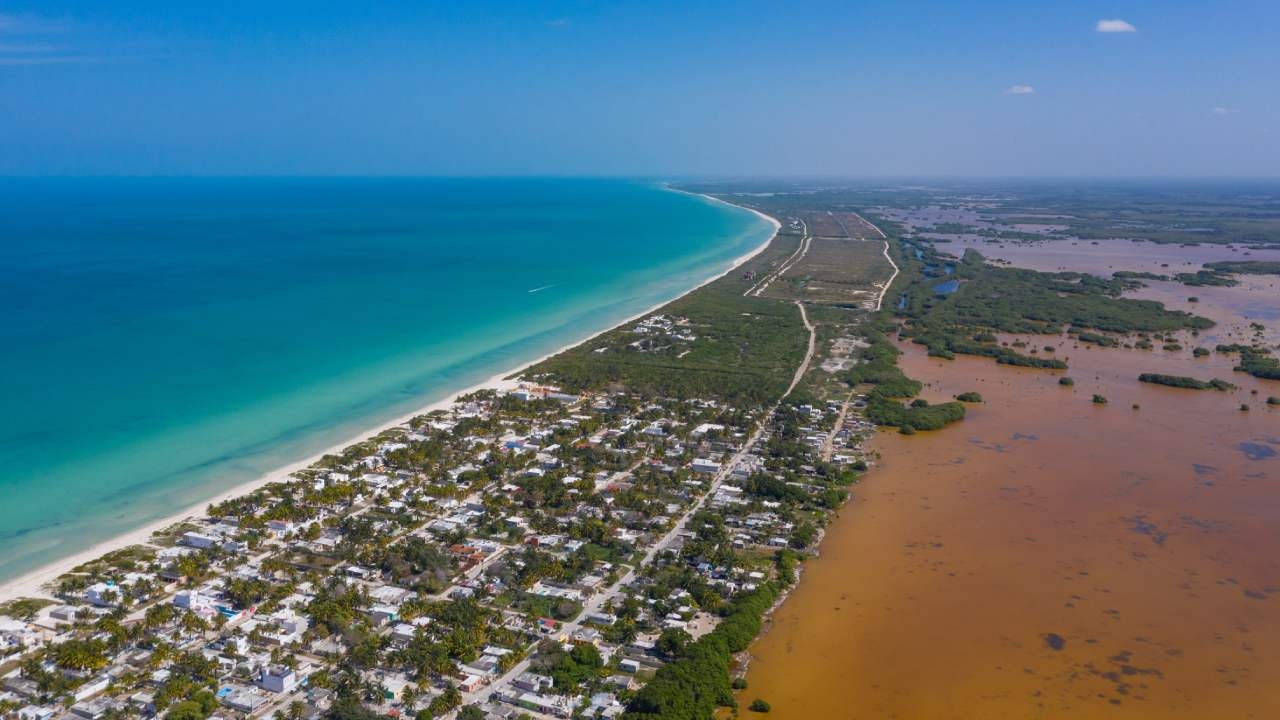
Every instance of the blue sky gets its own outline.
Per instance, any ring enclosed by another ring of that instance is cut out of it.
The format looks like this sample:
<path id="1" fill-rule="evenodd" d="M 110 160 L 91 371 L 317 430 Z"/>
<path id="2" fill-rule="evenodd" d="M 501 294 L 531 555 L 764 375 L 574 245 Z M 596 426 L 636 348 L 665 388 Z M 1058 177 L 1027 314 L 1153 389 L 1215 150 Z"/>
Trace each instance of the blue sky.
<path id="1" fill-rule="evenodd" d="M 0 174 L 718 174 L 1206 176 L 1280 176 L 1280 2 L 1196 2 L 670 2 L 231 2 L 0 0 Z"/>

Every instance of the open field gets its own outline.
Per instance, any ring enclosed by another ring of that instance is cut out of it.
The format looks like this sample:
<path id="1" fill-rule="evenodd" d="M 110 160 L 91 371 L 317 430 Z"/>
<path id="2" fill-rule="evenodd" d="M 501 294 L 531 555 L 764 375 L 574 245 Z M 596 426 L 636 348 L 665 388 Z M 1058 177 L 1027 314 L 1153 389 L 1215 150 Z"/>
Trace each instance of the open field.
<path id="1" fill-rule="evenodd" d="M 883 252 L 883 241 L 875 240 L 827 238 L 818 236 L 813 238 L 807 253 L 768 287 L 765 294 L 771 297 L 827 304 L 873 307 L 882 283 L 892 274 L 892 267 Z"/>

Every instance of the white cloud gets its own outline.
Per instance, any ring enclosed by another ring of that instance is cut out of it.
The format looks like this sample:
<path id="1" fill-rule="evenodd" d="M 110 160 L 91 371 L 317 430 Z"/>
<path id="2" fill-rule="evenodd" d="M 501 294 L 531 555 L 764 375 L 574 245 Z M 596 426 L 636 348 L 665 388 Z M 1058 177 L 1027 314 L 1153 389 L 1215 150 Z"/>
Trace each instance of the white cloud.
<path id="1" fill-rule="evenodd" d="M 1224 116 L 1232 114 L 1236 111 L 1232 109 L 1220 106 L 1216 106 L 1211 109 L 1211 113 L 1218 116 Z"/>
<path id="2" fill-rule="evenodd" d="M 1097 32 L 1106 33 L 1130 33 L 1137 32 L 1137 28 L 1125 20 L 1119 19 L 1100 19 L 1097 23 L 1095 28 Z"/>
<path id="3" fill-rule="evenodd" d="M 27 14 L 20 15 L 0 13 L 0 32 L 19 33 L 46 33 L 63 31 L 66 27 L 63 23 L 40 17 Z"/>
<path id="4" fill-rule="evenodd" d="M 28 14 L 19 15 L 0 13 L 0 59 L 0 67 L 29 66 L 97 62 L 97 58 L 80 54 L 73 48 L 41 42 L 43 36 L 64 33 L 70 27 L 63 22 Z"/>
<path id="5" fill-rule="evenodd" d="M 1035 94 L 1036 90 L 1033 86 L 1026 84 L 1016 84 L 1004 90 L 1004 94 L 1009 95 L 1028 95 Z"/>

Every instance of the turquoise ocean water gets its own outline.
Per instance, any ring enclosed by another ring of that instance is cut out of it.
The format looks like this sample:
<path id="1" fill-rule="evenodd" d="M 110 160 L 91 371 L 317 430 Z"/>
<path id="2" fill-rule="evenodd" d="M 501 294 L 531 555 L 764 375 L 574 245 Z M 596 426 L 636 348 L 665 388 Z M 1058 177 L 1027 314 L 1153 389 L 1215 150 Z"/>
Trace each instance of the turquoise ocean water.
<path id="1" fill-rule="evenodd" d="M 5 179 L 0 188 L 0 582 L 176 511 L 611 325 L 716 274 L 771 235 L 771 226 L 745 211 L 637 181 L 546 179 Z"/>

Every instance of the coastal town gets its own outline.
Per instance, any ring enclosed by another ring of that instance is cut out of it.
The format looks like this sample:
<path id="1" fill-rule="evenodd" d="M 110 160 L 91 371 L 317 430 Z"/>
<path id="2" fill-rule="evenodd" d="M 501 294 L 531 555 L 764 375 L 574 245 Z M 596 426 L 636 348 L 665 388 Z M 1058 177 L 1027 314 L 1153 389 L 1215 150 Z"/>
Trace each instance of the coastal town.
<path id="1" fill-rule="evenodd" d="M 248 496 L 210 507 L 208 516 L 170 528 L 145 545 L 126 548 L 63 577 L 49 602 L 29 601 L 0 625 L 6 660 L 0 704 L 24 720 L 150 716 L 190 718 L 452 717 L 619 717 L 640 686 L 684 646 L 715 630 L 724 607 L 793 570 L 796 556 L 813 548 L 825 519 L 866 464 L 860 447 L 872 426 L 831 406 L 796 406 L 753 412 L 709 400 L 639 402 L 627 393 L 579 395 L 523 384 L 507 393 L 481 392 L 461 399 L 453 408 L 415 419 Z"/>
<path id="2" fill-rule="evenodd" d="M 870 461 L 863 446 L 876 427 L 863 416 L 867 399 L 841 378 L 864 344 L 847 331 L 882 299 L 888 282 L 845 290 L 855 302 L 834 321 L 810 320 L 785 275 L 805 269 L 805 257 L 857 252 L 892 263 L 882 239 L 811 238 L 806 221 L 796 216 L 761 256 L 690 297 L 719 292 L 749 306 L 777 308 L 788 320 L 761 337 L 786 343 L 740 392 L 653 391 L 639 383 L 596 383 L 568 390 L 546 381 L 564 373 L 535 366 L 518 382 L 461 396 L 450 407 L 420 415 L 242 496 L 209 505 L 206 511 L 64 573 L 35 596 L 10 599 L 0 607 L 0 712 L 22 720 L 100 720 L 158 716 L 178 720 L 440 718 L 593 718 L 674 716 L 671 678 L 704 653 L 698 647 L 726 648 L 704 680 L 716 689 L 693 702 L 695 709 L 724 705 L 731 680 L 728 653 L 742 653 L 770 607 L 779 602 Z M 695 362 L 727 340 L 723 324 L 673 304 L 577 348 L 596 364 Z M 775 297 L 762 297 L 763 277 L 775 281 Z M 739 691 L 745 663 L 737 659 L 733 671 Z M 770 348 L 760 340 L 740 339 L 744 347 Z M 720 372 L 721 361 L 713 357 L 702 369 Z"/>

